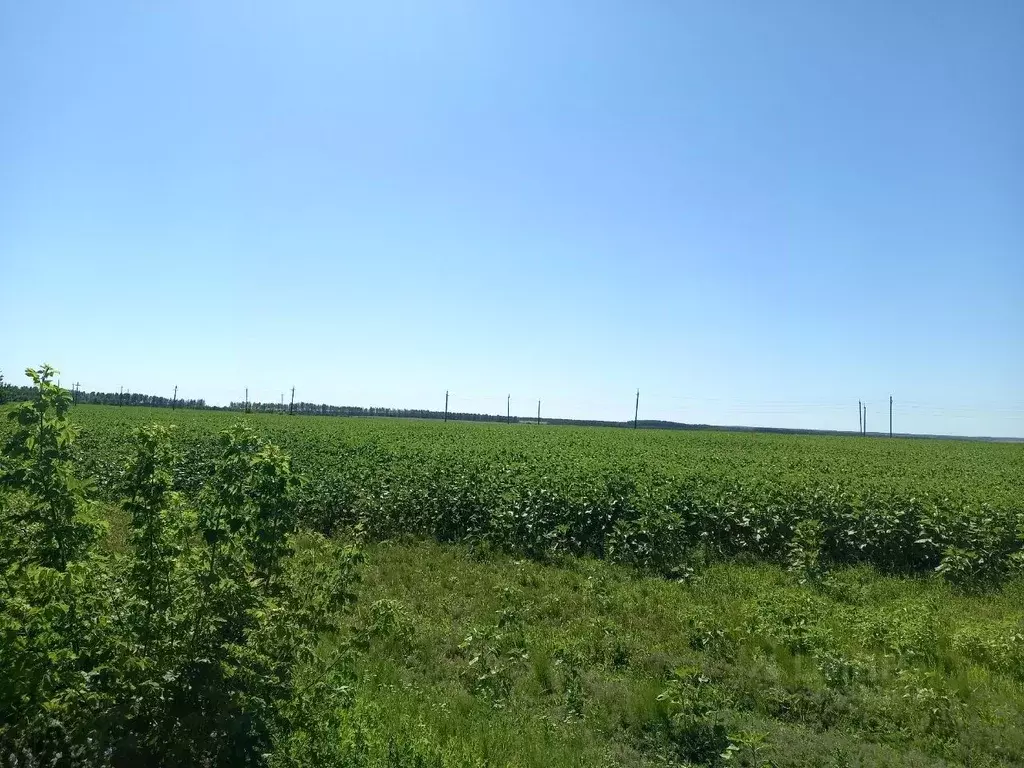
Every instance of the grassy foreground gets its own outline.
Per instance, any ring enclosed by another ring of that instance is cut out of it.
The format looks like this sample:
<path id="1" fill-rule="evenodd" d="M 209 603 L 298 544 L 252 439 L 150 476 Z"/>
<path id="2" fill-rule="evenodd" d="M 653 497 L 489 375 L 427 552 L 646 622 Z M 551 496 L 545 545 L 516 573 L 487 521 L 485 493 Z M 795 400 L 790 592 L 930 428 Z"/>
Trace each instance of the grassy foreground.
<path id="1" fill-rule="evenodd" d="M 1024 765 L 1024 584 L 1013 582 L 998 595 L 964 597 L 940 581 L 881 578 L 868 569 L 840 570 L 821 586 L 803 585 L 775 566 L 714 565 L 686 584 L 641 576 L 636 571 L 589 559 L 568 559 L 553 566 L 424 541 L 369 546 L 355 624 L 369 646 L 358 662 L 355 723 L 382 764 L 415 764 L 414 755 L 428 764 L 525 766 L 738 764 L 788 766 Z M 726 733 L 725 750 L 715 738 L 716 732 Z"/>

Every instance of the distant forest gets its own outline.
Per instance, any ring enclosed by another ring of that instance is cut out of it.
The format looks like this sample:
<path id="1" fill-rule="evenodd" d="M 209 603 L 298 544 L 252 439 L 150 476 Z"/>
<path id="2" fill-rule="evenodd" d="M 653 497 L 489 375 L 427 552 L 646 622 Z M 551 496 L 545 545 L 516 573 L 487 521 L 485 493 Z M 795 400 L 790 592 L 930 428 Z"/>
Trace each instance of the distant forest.
<path id="1" fill-rule="evenodd" d="M 70 390 L 76 404 L 126 405 L 158 407 L 172 407 L 172 398 L 131 392 L 118 393 L 76 391 Z M 39 394 L 35 387 L 0 384 L 0 403 L 32 400 Z M 173 402 L 174 407 L 205 409 L 209 407 L 203 399 L 178 399 Z"/>
<path id="2" fill-rule="evenodd" d="M 220 410 L 244 412 L 288 414 L 291 405 L 278 402 L 255 402 L 233 401 L 227 406 L 210 406 L 202 399 L 173 399 L 162 396 L 125 392 L 71 391 L 76 404 L 94 404 Z M 461 421 L 527 423 L 536 423 L 536 418 L 526 417 L 459 412 L 422 409 L 407 409 L 379 407 L 341 406 L 301 401 L 293 405 L 295 415 L 311 415 L 357 417 L 387 417 L 421 419 L 445 419 Z M 540 423 L 552 425 L 603 426 L 610 427 L 633 427 L 634 421 L 583 420 L 575 419 L 542 418 Z M 36 396 L 37 390 L 26 386 L 3 385 L 0 376 L 0 403 L 29 400 Z M 695 429 L 708 427 L 666 421 L 640 420 L 638 427 L 670 429 Z"/>
<path id="3" fill-rule="evenodd" d="M 345 416 L 350 417 L 384 417 L 464 421 L 536 424 L 536 418 L 526 417 L 458 412 L 449 412 L 421 409 L 405 409 L 381 407 L 339 406 L 321 403 L 297 402 L 293 407 L 295 415 Z M 247 412 L 289 414 L 290 404 L 235 401 L 226 406 L 208 406 L 204 399 L 173 399 L 162 396 L 137 393 L 96 392 L 72 391 L 74 403 L 196 409 Z M 729 426 L 685 423 L 661 420 L 618 421 L 550 418 L 544 416 L 539 423 L 550 425 L 594 426 L 607 427 L 682 430 L 709 430 L 787 434 L 822 434 L 845 435 L 858 434 L 851 431 L 802 429 L 775 427 Z M 30 400 L 38 395 L 34 387 L 7 385 L 0 372 L 0 403 Z M 1017 438 L 961 437 L 949 435 L 937 435 L 894 433 L 898 437 L 942 438 L 1008 442 L 1024 442 Z M 868 432 L 869 436 L 877 436 L 885 433 Z"/>
<path id="4" fill-rule="evenodd" d="M 296 415 L 344 416 L 351 417 L 384 417 L 489 422 L 535 423 L 535 418 L 461 412 L 421 409 L 408 409 L 381 407 L 339 406 L 323 403 L 297 402 L 292 406 L 278 402 L 255 402 L 233 401 L 227 406 L 211 406 L 203 399 L 174 399 L 163 396 L 126 392 L 71 391 L 75 404 L 91 404 L 220 410 L 244 412 L 288 414 L 291 407 Z M 0 375 L 0 403 L 29 400 L 37 396 L 37 391 L 34 387 L 5 385 Z M 542 418 L 541 424 L 631 427 L 633 422 L 623 422 Z M 668 425 L 672 422 L 649 422 L 641 421 L 639 425 L 648 427 Z"/>
<path id="5" fill-rule="evenodd" d="M 445 419 L 445 412 L 422 409 L 404 409 L 380 407 L 338 406 L 321 403 L 298 402 L 293 405 L 295 414 L 334 416 L 365 417 L 386 417 L 432 419 Z M 289 404 L 254 402 L 237 401 L 230 403 L 226 410 L 268 413 L 289 413 Z M 513 415 L 510 419 L 503 415 L 492 415 L 449 411 L 446 417 L 450 420 L 485 421 L 502 422 L 509 421 L 517 423 L 523 420 Z"/>
<path id="6" fill-rule="evenodd" d="M 128 392 L 71 391 L 75 404 L 92 404 L 195 409 L 266 413 L 289 413 L 289 404 L 237 401 L 225 406 L 211 406 L 203 399 L 176 399 L 163 396 Z M 301 415 L 387 417 L 433 419 L 445 419 L 445 412 L 420 409 L 403 409 L 378 407 L 338 406 L 320 403 L 298 402 L 293 405 L 294 414 Z M 7 385 L 0 373 L 0 403 L 32 400 L 39 393 L 34 387 Z M 451 420 L 510 422 L 518 423 L 521 418 L 514 416 L 509 419 L 503 415 L 492 415 L 456 412 L 448 412 L 447 418 Z"/>

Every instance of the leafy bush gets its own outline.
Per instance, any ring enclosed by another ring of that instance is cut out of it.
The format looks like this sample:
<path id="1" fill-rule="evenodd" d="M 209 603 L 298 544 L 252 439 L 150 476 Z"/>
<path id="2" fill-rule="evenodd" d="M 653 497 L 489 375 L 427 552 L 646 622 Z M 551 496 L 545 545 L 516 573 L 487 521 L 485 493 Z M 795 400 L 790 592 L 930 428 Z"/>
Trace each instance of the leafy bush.
<path id="1" fill-rule="evenodd" d="M 26 504 L 12 507 L 6 523 L 19 534 L 20 543 L 24 545 L 23 557 L 51 569 L 64 572 L 70 562 L 80 559 L 98 537 L 98 526 L 88 520 L 86 494 L 89 485 L 76 475 L 71 447 L 79 432 L 66 417 L 71 405 L 71 394 L 52 383 L 56 370 L 45 364 L 39 370 L 29 369 L 25 372 L 39 391 L 37 399 L 20 404 L 9 416 L 17 426 L 4 448 L 3 482 L 6 488 L 20 493 Z"/>
<path id="2" fill-rule="evenodd" d="M 0 596 L 0 755 L 21 764 L 82 765 L 259 765 L 273 755 L 278 764 L 316 755 L 331 737 L 317 726 L 325 711 L 343 711 L 350 658 L 344 646 L 325 657 L 322 638 L 338 631 L 344 608 L 351 603 L 359 552 L 311 535 L 296 538 L 295 479 L 287 456 L 246 427 L 236 426 L 221 435 L 221 451 L 195 513 L 172 490 L 170 430 L 157 426 L 137 429 L 119 484 L 129 525 L 128 550 L 109 556 L 97 546 L 99 526 L 89 521 L 88 484 L 76 475 L 72 452 L 77 432 L 68 420 L 69 396 L 52 383 L 53 369 L 28 370 L 39 396 L 11 413 L 17 425 L 5 451 L 0 563 L 4 566 Z"/>

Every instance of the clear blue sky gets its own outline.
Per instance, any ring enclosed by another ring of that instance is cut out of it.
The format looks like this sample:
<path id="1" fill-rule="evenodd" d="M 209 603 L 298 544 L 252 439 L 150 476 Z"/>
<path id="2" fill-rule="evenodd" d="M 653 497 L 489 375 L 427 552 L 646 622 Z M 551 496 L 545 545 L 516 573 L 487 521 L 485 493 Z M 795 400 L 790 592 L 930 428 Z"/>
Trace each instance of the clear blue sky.
<path id="1" fill-rule="evenodd" d="M 641 416 L 700 422 L 856 429 L 856 401 L 869 403 L 869 428 L 887 427 L 887 398 L 896 395 L 897 430 L 1024 436 L 1024 2 L 994 1 L 816 2 L 633 1 L 537 2 L 32 2 L 0 0 L 0 369 L 16 380 L 25 366 L 48 360 L 87 389 L 139 391 L 192 397 L 275 400 L 294 383 L 300 399 L 336 403 L 440 408 L 447 388 L 455 409 L 503 412 L 510 392 L 514 412 L 569 417 L 632 418 L 634 389 L 641 389 Z"/>

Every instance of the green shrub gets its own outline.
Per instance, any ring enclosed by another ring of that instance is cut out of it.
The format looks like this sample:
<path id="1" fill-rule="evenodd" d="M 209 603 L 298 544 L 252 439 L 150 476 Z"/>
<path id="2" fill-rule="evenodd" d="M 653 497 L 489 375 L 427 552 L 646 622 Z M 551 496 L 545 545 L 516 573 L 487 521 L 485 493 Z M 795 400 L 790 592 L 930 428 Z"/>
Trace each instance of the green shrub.
<path id="1" fill-rule="evenodd" d="M 77 432 L 68 419 L 68 394 L 52 384 L 53 369 L 29 370 L 39 396 L 12 413 L 18 425 L 6 448 L 0 561 L 4 566 L 0 598 L 0 756 L 24 765 L 259 765 L 276 752 L 278 764 L 317 753 L 331 737 L 317 725 L 329 711 L 334 716 L 351 703 L 343 685 L 351 677 L 351 654 L 344 645 L 325 655 L 322 638 L 339 633 L 360 553 L 310 534 L 296 539 L 295 482 L 287 455 L 240 425 L 222 434 L 221 451 L 196 513 L 185 509 L 172 489 L 170 431 L 159 426 L 137 429 L 119 484 L 130 523 L 127 550 L 109 555 L 96 546 L 99 528 L 86 520 L 88 486 L 76 476 L 71 456 Z"/>

